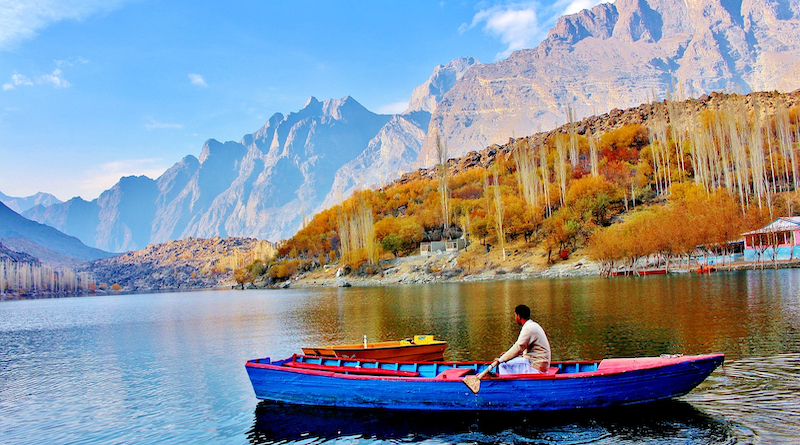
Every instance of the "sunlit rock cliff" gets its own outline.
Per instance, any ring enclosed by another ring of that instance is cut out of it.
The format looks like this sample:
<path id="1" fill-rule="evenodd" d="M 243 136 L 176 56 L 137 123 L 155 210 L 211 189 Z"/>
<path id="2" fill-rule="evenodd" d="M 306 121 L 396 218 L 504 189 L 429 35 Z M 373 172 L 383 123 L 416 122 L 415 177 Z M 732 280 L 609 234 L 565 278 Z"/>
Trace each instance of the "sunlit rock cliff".
<path id="1" fill-rule="evenodd" d="M 457 155 L 532 133 L 554 127 L 567 121 L 567 106 L 574 108 L 577 118 L 644 103 L 654 94 L 660 98 L 671 89 L 679 96 L 696 96 L 714 91 L 747 92 L 765 90 L 792 91 L 800 87 L 800 0 L 616 0 L 572 15 L 561 17 L 546 39 L 535 48 L 515 52 L 507 60 L 474 66 L 444 95 L 432 117 L 431 128 L 438 128 L 444 137 L 451 154 Z M 436 162 L 433 134 L 429 131 L 417 165 L 428 166 Z"/>

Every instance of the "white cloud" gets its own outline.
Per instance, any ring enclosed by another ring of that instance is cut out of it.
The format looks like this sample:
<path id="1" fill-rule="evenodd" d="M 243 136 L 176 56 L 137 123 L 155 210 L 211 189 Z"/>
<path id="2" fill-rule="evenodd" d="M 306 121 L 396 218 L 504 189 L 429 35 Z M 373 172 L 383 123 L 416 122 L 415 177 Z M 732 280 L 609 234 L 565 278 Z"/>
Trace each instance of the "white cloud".
<path id="1" fill-rule="evenodd" d="M 3 84 L 2 90 L 6 91 L 14 89 L 19 86 L 33 86 L 33 82 L 27 77 L 20 74 L 16 73 L 11 76 L 11 81 Z"/>
<path id="2" fill-rule="evenodd" d="M 540 6 L 536 3 L 524 3 L 493 6 L 479 11 L 474 17 L 470 25 L 463 24 L 460 29 L 463 32 L 483 24 L 483 32 L 497 38 L 506 46 L 506 50 L 496 55 L 498 59 L 505 58 L 516 50 L 532 47 L 543 36 L 539 21 L 537 9 Z"/>
<path id="3" fill-rule="evenodd" d="M 71 57 L 65 60 L 56 60 L 54 61 L 57 67 L 63 67 L 61 66 L 71 67 L 76 65 L 74 64 L 87 64 L 89 61 L 81 57 Z"/>
<path id="4" fill-rule="evenodd" d="M 459 29 L 461 33 L 482 25 L 483 32 L 500 40 L 507 47 L 504 51 L 496 55 L 498 60 L 507 57 L 515 50 L 535 47 L 546 35 L 549 28 L 553 26 L 560 16 L 575 13 L 602 3 L 606 3 L 610 0 L 558 0 L 552 3 L 543 4 L 539 2 L 532 1 L 519 3 L 506 3 L 488 7 L 477 12 L 474 17 L 471 24 L 462 24 Z"/>
<path id="5" fill-rule="evenodd" d="M 40 85 L 45 84 L 50 85 L 56 88 L 66 88 L 72 85 L 63 76 L 63 72 L 57 67 L 52 73 L 43 75 L 36 77 L 35 81 L 24 75 L 18 73 L 12 74 L 10 82 L 4 83 L 2 87 L 3 91 L 7 91 L 15 89 L 16 87 Z"/>
<path id="6" fill-rule="evenodd" d="M 62 73 L 60 69 L 55 69 L 51 74 L 47 74 L 39 77 L 37 80 L 38 83 L 50 84 L 57 88 L 65 88 L 70 86 L 70 83 L 62 77 Z"/>
<path id="7" fill-rule="evenodd" d="M 392 103 L 384 104 L 378 107 L 377 112 L 380 114 L 399 114 L 404 112 L 408 107 L 408 101 L 399 101 Z"/>
<path id="8" fill-rule="evenodd" d="M 566 15 L 573 14 L 585 9 L 590 9 L 595 6 L 601 3 L 613 3 L 613 0 L 574 0 L 569 2 L 560 15 Z"/>
<path id="9" fill-rule="evenodd" d="M 208 87 L 208 86 L 204 79 L 202 75 L 194 73 L 189 73 L 188 76 L 192 85 L 203 87 Z"/>
<path id="10" fill-rule="evenodd" d="M 177 123 L 165 123 L 157 121 L 151 117 L 147 117 L 146 119 L 148 122 L 144 125 L 146 129 L 150 130 L 163 129 L 181 129 L 184 127 L 183 124 Z"/>
<path id="11" fill-rule="evenodd" d="M 81 182 L 80 189 L 86 193 L 86 196 L 97 196 L 104 191 L 112 187 L 124 176 L 139 176 L 144 175 L 152 179 L 158 178 L 169 167 L 164 164 L 164 160 L 160 158 L 151 158 L 147 159 L 131 159 L 108 162 L 92 168 L 86 175 L 86 179 Z"/>
<path id="12" fill-rule="evenodd" d="M 82 20 L 94 14 L 113 10 L 121 6 L 126 0 L 3 0 L 0 4 L 0 50 L 9 49 L 18 42 L 35 37 L 39 31 L 56 22 L 63 20 Z"/>

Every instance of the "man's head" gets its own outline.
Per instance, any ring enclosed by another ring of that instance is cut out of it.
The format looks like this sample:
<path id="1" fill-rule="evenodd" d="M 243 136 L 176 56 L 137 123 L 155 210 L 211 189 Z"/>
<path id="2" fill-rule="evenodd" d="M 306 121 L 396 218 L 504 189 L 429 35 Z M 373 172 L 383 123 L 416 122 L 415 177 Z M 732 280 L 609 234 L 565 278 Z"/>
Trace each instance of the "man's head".
<path id="1" fill-rule="evenodd" d="M 525 305 L 518 305 L 515 309 L 515 319 L 520 325 L 525 323 L 526 321 L 530 319 L 530 314 L 531 312 L 529 307 Z"/>

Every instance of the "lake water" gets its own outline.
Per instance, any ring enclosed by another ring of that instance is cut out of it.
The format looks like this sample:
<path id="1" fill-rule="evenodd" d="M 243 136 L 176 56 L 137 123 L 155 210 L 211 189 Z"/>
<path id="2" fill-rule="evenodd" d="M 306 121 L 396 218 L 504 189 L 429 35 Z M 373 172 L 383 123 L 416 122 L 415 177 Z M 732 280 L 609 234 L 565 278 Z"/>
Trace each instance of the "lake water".
<path id="1" fill-rule="evenodd" d="M 695 275 L 653 276 L 637 278 L 577 278 L 373 288 L 219 291 L 127 295 L 0 302 L 0 444 L 62 443 L 419 443 L 435 444 L 452 443 L 800 443 L 800 270 L 789 269 Z M 555 360 L 725 352 L 727 361 L 704 384 L 680 399 L 642 407 L 550 415 L 471 413 L 402 413 L 291 407 L 257 402 L 244 369 L 245 360 L 267 356 L 284 359 L 304 346 L 346 342 L 394 340 L 418 334 L 434 334 L 448 341 L 447 360 L 492 359 L 508 348 L 520 330 L 513 320 L 513 308 L 522 302 L 532 307 L 533 317 L 547 330 Z"/>

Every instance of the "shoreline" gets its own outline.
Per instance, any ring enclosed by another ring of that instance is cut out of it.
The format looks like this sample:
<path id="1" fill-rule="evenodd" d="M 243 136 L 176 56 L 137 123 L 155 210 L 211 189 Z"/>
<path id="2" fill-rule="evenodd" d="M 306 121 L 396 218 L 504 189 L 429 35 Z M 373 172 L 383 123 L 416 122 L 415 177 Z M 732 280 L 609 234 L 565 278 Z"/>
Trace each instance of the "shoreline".
<path id="1" fill-rule="evenodd" d="M 383 266 L 389 266 L 379 274 L 371 276 L 338 275 L 334 268 L 302 274 L 283 283 L 278 283 L 273 287 L 280 288 L 348 287 L 368 287 L 423 284 L 481 282 L 543 278 L 566 278 L 590 276 L 598 276 L 600 272 L 599 263 L 580 258 L 567 262 L 562 262 L 548 267 L 528 264 L 522 266 L 512 262 L 508 264 L 488 262 L 488 267 L 481 268 L 479 272 L 465 274 L 455 263 L 458 254 L 438 254 L 425 257 L 420 255 L 384 260 Z M 442 264 L 448 265 L 452 267 L 436 267 Z"/>
<path id="2" fill-rule="evenodd" d="M 517 272 L 511 272 L 499 267 L 477 273 L 455 275 L 451 276 L 431 274 L 418 271 L 413 273 L 397 271 L 395 266 L 385 270 L 381 274 L 370 276 L 336 276 L 332 274 L 310 272 L 273 286 L 266 286 L 266 288 L 302 288 L 327 287 L 369 287 L 422 284 L 486 282 L 496 281 L 557 278 L 575 278 L 593 276 L 604 277 L 609 279 L 618 277 L 606 277 L 601 273 L 600 262 L 582 258 L 575 261 L 562 262 L 549 266 L 528 266 Z M 743 262 L 714 266 L 714 272 L 727 272 L 747 270 L 767 270 L 800 268 L 800 259 L 774 262 Z M 668 270 L 668 275 L 697 274 L 696 268 L 673 267 Z M 420 261 L 420 256 L 399 258 L 399 260 L 417 265 Z M 435 255 L 422 261 L 437 260 Z M 645 276 L 628 275 L 631 277 L 639 278 Z M 254 286 L 250 288 L 265 288 L 261 286 Z"/>
<path id="3" fill-rule="evenodd" d="M 457 267 L 458 253 L 432 255 L 426 258 L 420 255 L 383 260 L 379 264 L 385 269 L 379 274 L 368 276 L 342 275 L 337 276 L 338 268 L 330 266 L 302 274 L 280 283 L 268 284 L 263 281 L 245 284 L 244 290 L 265 289 L 340 287 L 371 287 L 450 283 L 492 282 L 515 280 L 559 278 L 603 277 L 599 262 L 577 257 L 548 266 L 511 261 L 495 263 L 490 261 L 473 273 L 465 273 Z M 10 301 L 89 296 L 152 293 L 187 292 L 209 290 L 237 290 L 241 287 L 233 282 L 215 286 L 190 288 L 185 287 L 110 291 L 99 290 L 81 294 L 54 295 L 46 293 L 22 294 L 7 292 L 0 295 L 0 301 Z M 729 272 L 747 270 L 767 270 L 800 268 L 800 259 L 775 261 L 741 262 L 714 266 L 714 272 Z M 669 275 L 695 274 L 697 269 L 684 267 L 670 267 Z M 629 274 L 628 278 L 641 278 Z"/>

